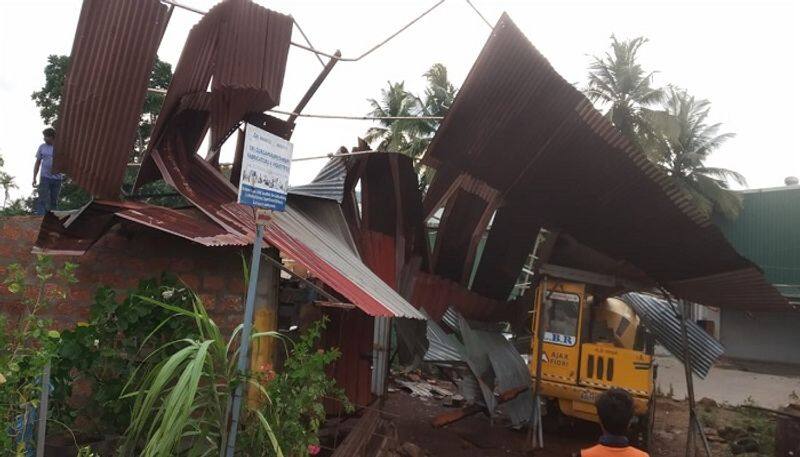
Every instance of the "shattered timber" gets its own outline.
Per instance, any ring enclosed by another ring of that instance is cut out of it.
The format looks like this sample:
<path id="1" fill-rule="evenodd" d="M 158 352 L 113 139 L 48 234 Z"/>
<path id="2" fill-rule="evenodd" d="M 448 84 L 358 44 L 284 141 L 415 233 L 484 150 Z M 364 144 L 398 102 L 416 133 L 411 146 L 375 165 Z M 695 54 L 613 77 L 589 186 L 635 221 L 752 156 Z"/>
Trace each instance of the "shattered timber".
<path id="1" fill-rule="evenodd" d="M 436 171 L 428 190 L 422 193 L 412 159 L 396 153 L 372 150 L 362 139 L 351 151 L 341 148 L 310 183 L 290 188 L 285 212 L 274 212 L 265 226 L 263 242 L 274 251 L 270 268 L 285 270 L 293 280 L 311 283 L 324 294 L 317 304 L 334 324 L 323 344 L 340 347 L 343 353 L 332 374 L 363 417 L 342 440 L 336 434 L 334 455 L 422 455 L 423 450 L 399 443 L 387 407 L 390 390 L 407 389 L 412 397 L 446 398 L 452 409 L 433 418 L 433 425 L 489 423 L 531 429 L 531 447 L 547 446 L 541 416 L 561 416 L 597 422 L 593 399 L 609 387 L 622 387 L 633 394 L 642 446 L 651 438 L 655 391 L 652 346 L 659 341 L 697 375 L 703 378 L 725 349 L 690 321 L 685 312 L 687 302 L 759 312 L 791 309 L 789 302 L 765 279 L 756 264 L 738 254 L 718 229 L 682 192 L 549 64 L 506 14 L 497 22 L 421 162 Z M 256 231 L 254 210 L 235 202 L 244 149 L 241 127 L 248 122 L 289 141 L 300 117 L 265 114 L 279 105 L 294 25 L 291 16 L 266 9 L 249 0 L 225 0 L 204 14 L 189 33 L 136 180 L 136 188 L 162 178 L 189 203 L 188 207 L 171 208 L 127 200 L 120 191 L 151 68 L 173 8 L 157 0 L 84 0 L 62 103 L 55 165 L 95 197 L 87 206 L 71 213 L 51 212 L 42 221 L 34 251 L 56 255 L 82 255 L 117 225 L 134 225 L 188 240 L 209 249 L 252 246 Z M 432 367 L 448 381 L 445 386 L 391 371 L 393 360 L 415 367 Z M 222 171 L 219 154 L 225 141 L 237 142 L 230 178 Z M 338 62 L 335 54 L 294 113 L 300 112 Z M 338 421 L 326 432 L 340 432 L 342 410 L 332 401 L 327 411 Z M 690 406 L 689 428 L 704 435 Z M 200 146 L 208 135 L 210 147 L 201 157 Z M 288 293 L 288 279 L 282 279 L 281 294 Z M 112 31 L 105 23 L 128 24 Z M 278 329 L 276 320 L 260 331 Z M 277 302 L 263 305 L 277 311 Z"/>

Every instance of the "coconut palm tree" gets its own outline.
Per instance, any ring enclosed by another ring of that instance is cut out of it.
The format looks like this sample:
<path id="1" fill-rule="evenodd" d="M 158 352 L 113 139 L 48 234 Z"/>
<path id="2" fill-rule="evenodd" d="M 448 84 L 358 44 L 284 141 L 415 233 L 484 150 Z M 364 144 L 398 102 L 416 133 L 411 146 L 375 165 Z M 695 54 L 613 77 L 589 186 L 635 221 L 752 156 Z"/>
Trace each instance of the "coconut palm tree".
<path id="1" fill-rule="evenodd" d="M 456 87 L 449 81 L 446 66 L 437 62 L 423 75 L 428 83 L 422 98 L 407 91 L 403 82 L 395 83 L 389 81 L 387 89 L 382 89 L 380 101 L 373 99 L 368 100 L 372 108 L 370 115 L 375 117 L 404 116 L 443 117 L 452 104 L 456 93 Z M 370 128 L 364 138 L 377 149 L 402 153 L 418 160 L 425 152 L 440 124 L 438 119 L 405 119 L 403 120 L 381 120 L 378 126 Z M 432 176 L 432 171 L 415 162 L 415 166 L 420 176 L 420 185 L 423 190 Z"/>
<path id="2" fill-rule="evenodd" d="M 6 208 L 7 201 L 10 197 L 10 191 L 13 189 L 17 189 L 18 187 L 14 181 L 14 177 L 4 172 L 0 171 L 0 187 L 2 187 L 4 196 L 2 208 Z"/>
<path id="3" fill-rule="evenodd" d="M 645 111 L 643 115 L 650 127 L 652 134 L 645 137 L 642 142 L 650 157 L 660 165 L 665 171 L 694 201 L 698 207 L 710 217 L 715 213 L 732 220 L 737 217 L 742 207 L 741 198 L 728 188 L 730 181 L 746 186 L 746 179 L 739 173 L 725 168 L 711 167 L 704 165 L 707 158 L 728 140 L 734 137 L 734 133 L 720 133 L 721 124 L 708 124 L 707 120 L 710 109 L 709 100 L 695 98 L 682 89 L 670 87 L 663 105 L 663 111 Z"/>
<path id="4" fill-rule="evenodd" d="M 611 51 L 600 57 L 594 56 L 590 65 L 588 86 L 584 92 L 591 101 L 603 108 L 607 108 L 607 116 L 622 133 L 636 145 L 641 147 L 640 137 L 648 132 L 649 126 L 643 115 L 643 110 L 660 102 L 664 95 L 661 89 L 652 87 L 654 72 L 646 72 L 638 62 L 638 51 L 648 40 L 642 37 L 621 41 L 611 35 Z"/>
<path id="5" fill-rule="evenodd" d="M 369 128 L 365 136 L 365 140 L 378 150 L 404 153 L 413 156 L 410 152 L 411 145 L 420 132 L 421 123 L 415 120 L 397 119 L 383 119 L 378 121 L 380 125 Z M 411 117 L 420 115 L 421 108 L 417 98 L 406 90 L 403 82 L 393 82 L 389 81 L 387 89 L 382 89 L 380 100 L 370 99 L 369 103 L 372 109 L 368 115 L 376 117 Z"/>

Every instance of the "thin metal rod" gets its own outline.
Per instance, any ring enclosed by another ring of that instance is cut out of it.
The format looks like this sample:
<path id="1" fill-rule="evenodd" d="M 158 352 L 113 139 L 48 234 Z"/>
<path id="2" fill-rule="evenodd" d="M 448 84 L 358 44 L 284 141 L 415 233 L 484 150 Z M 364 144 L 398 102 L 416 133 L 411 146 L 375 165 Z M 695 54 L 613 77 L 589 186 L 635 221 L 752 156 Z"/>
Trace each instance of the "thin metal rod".
<path id="1" fill-rule="evenodd" d="M 50 388 L 51 366 L 50 361 L 45 365 L 41 383 L 42 390 L 40 396 L 40 402 L 38 410 L 37 432 L 36 453 L 36 457 L 44 457 L 47 418 Z"/>
<path id="2" fill-rule="evenodd" d="M 471 1 L 472 0 L 466 0 L 467 4 L 472 8 L 488 27 L 493 30 L 493 26 L 491 24 L 478 9 L 474 5 Z"/>
<path id="3" fill-rule="evenodd" d="M 682 324 L 682 336 L 685 356 L 687 361 L 685 370 L 687 377 L 687 390 L 689 398 L 690 414 L 690 418 L 696 429 L 696 433 L 700 436 L 707 457 L 711 457 L 710 447 L 704 430 L 700 423 L 696 410 L 695 395 L 693 383 L 693 379 L 691 369 L 691 353 L 689 344 L 688 329 L 687 321 L 690 317 L 691 311 L 691 304 L 685 300 L 681 300 L 683 305 L 682 310 L 683 315 Z"/>
<path id="4" fill-rule="evenodd" d="M 421 19 L 442 4 L 446 0 L 441 0 L 426 10 L 404 26 L 382 41 L 355 58 L 337 57 L 333 55 L 317 50 L 312 47 L 305 46 L 291 41 L 291 45 L 329 58 L 338 58 L 336 60 L 352 62 L 358 61 L 367 56 L 387 43 Z"/>
<path id="5" fill-rule="evenodd" d="M 316 49 L 310 41 L 310 40 L 305 33 L 297 20 L 292 16 L 293 23 L 297 28 L 300 33 L 305 40 L 309 47 Z M 319 54 L 315 54 L 315 56 L 322 66 L 326 68 L 326 65 Z M 338 50 L 335 54 L 340 54 Z"/>
<path id="6" fill-rule="evenodd" d="M 353 62 L 358 61 L 375 51 L 387 43 L 442 4 L 446 0 L 440 0 L 435 4 L 423 12 L 411 21 L 389 36 L 357 57 L 353 58 L 349 58 L 338 56 L 320 51 L 313 47 L 307 37 L 295 20 L 294 22 L 304 38 L 308 42 L 308 46 L 293 42 L 289 42 L 292 46 L 309 51 L 319 56 L 323 56 L 340 61 L 344 61 Z M 208 12 L 201 10 L 184 5 L 173 0 L 160 0 L 164 3 L 172 5 L 203 15 Z"/>
<path id="7" fill-rule="evenodd" d="M 546 320 L 545 306 L 548 299 L 547 290 L 548 277 L 544 276 L 540 282 L 541 298 L 534 320 L 537 326 L 536 328 L 537 332 L 536 339 L 537 343 L 536 360 L 536 368 L 534 392 L 534 397 L 536 412 L 536 418 L 533 432 L 535 447 L 543 448 L 543 441 L 541 438 L 542 421 L 540 391 L 542 368 L 542 359 Z"/>
<path id="8" fill-rule="evenodd" d="M 258 223 L 253 247 L 245 309 L 237 367 L 238 374 L 244 378 L 247 374 L 249 365 L 249 350 L 253 324 L 254 304 L 256 296 L 260 262 L 264 233 L 264 225 Z M 230 430 L 225 448 L 227 457 L 233 457 L 236 446 L 236 441 L 244 387 L 246 383 L 242 378 L 236 387 L 232 401 Z"/>
<path id="9" fill-rule="evenodd" d="M 161 2 L 167 4 L 187 10 L 198 14 L 204 15 L 208 12 L 202 10 L 191 7 L 175 1 L 173 0 L 161 0 Z"/>
<path id="10" fill-rule="evenodd" d="M 329 119 L 352 120 L 422 120 L 442 120 L 444 116 L 364 116 L 342 115 L 310 114 L 306 114 L 272 109 L 266 112 L 299 117 Z"/>
<path id="11" fill-rule="evenodd" d="M 689 425 L 685 453 L 686 457 L 688 457 L 693 454 L 695 449 L 694 442 L 694 434 L 696 433 L 701 437 L 707 457 L 711 457 L 710 447 L 704 431 L 699 422 L 696 412 L 695 397 L 691 365 L 691 353 L 689 341 L 687 320 L 689 319 L 691 304 L 684 300 L 679 300 L 682 305 L 681 318 L 681 328 L 682 348 L 684 356 L 684 368 L 687 386 L 687 394 L 689 405 Z M 668 302 L 672 306 L 671 298 L 663 291 Z"/>
<path id="12" fill-rule="evenodd" d="M 294 114 L 290 115 L 286 122 L 293 123 L 305 107 L 332 70 L 335 65 L 338 61 L 337 59 L 330 59 L 328 63 L 323 65 L 323 69 L 311 85 L 305 94 L 301 99 L 293 111 Z M 335 55 L 340 56 L 341 54 L 339 50 L 336 50 Z"/>
<path id="13" fill-rule="evenodd" d="M 269 256 L 266 256 L 261 259 L 267 262 L 272 264 L 288 274 L 302 281 L 317 291 L 328 299 L 332 302 L 340 302 L 342 299 L 335 297 L 316 284 L 309 280 L 295 273 L 290 269 L 284 265 L 279 261 Z"/>
<path id="14" fill-rule="evenodd" d="M 323 159 L 330 159 L 336 157 L 345 157 L 365 155 L 372 154 L 386 154 L 391 152 L 385 151 L 360 151 L 358 152 L 353 152 L 344 154 L 340 154 L 330 153 L 326 155 L 307 157 L 292 159 L 292 162 L 312 160 Z"/>

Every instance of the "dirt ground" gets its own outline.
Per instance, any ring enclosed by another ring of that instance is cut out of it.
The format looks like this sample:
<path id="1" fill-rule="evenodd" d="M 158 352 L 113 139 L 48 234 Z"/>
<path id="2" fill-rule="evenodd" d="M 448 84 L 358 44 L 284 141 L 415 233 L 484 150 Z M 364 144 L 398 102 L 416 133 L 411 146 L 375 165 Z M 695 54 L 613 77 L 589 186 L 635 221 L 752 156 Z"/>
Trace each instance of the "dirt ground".
<path id="1" fill-rule="evenodd" d="M 436 415 L 453 409 L 442 405 L 442 399 L 413 397 L 409 392 L 399 391 L 390 394 L 384 406 L 384 418 L 391 420 L 397 432 L 398 444 L 409 442 L 419 446 L 424 452 L 419 456 L 464 457 L 529 456 L 554 457 L 570 456 L 593 444 L 599 435 L 600 429 L 593 424 L 577 421 L 557 433 L 545 434 L 545 448 L 532 453 L 526 430 L 513 430 L 501 421 L 491 424 L 488 417 L 480 413 L 439 429 L 433 428 L 429 423 Z M 650 452 L 651 456 L 675 457 L 684 456 L 688 421 L 688 406 L 686 402 L 667 399 L 658 399 L 653 443 Z M 749 427 L 749 422 L 740 423 L 741 413 L 726 409 L 700 405 L 698 409 L 700 417 L 712 435 L 716 434 L 715 430 L 729 423 L 745 428 Z M 711 442 L 713 456 L 730 456 L 729 444 L 723 442 Z M 771 455 L 771 449 L 767 446 L 769 453 L 740 454 L 747 456 Z"/>

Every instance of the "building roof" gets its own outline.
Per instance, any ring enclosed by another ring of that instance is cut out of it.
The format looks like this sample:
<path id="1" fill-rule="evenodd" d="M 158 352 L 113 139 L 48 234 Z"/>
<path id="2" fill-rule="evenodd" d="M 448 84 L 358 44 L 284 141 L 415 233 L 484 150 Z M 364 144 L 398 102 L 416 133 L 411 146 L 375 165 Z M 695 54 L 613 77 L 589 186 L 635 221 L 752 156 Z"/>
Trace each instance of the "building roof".
<path id="1" fill-rule="evenodd" d="M 718 224 L 727 238 L 740 253 L 754 262 L 762 269 L 767 280 L 779 286 L 779 290 L 794 301 L 800 301 L 800 240 L 800 186 L 787 186 L 775 188 L 750 190 L 741 192 L 743 200 L 743 208 L 738 218 L 732 221 L 720 220 Z"/>

